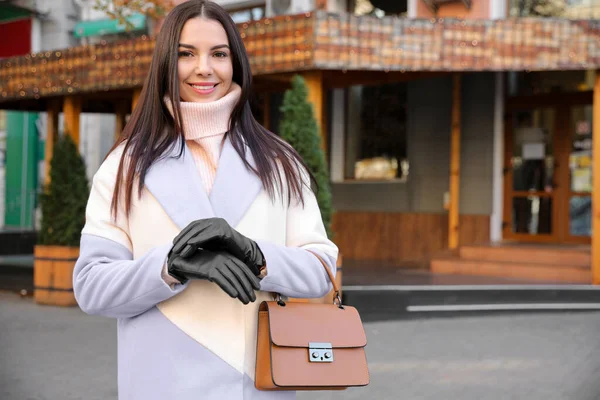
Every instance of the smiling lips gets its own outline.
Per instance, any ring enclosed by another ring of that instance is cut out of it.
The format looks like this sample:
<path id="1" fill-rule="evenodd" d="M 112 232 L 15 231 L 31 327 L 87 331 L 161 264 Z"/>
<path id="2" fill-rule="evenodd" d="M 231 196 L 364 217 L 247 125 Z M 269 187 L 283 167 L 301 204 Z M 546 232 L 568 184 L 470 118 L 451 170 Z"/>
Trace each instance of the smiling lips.
<path id="1" fill-rule="evenodd" d="M 199 94 L 205 95 L 210 94 L 214 91 L 218 83 L 199 83 L 197 84 L 189 84 L 189 85 L 193 90 Z"/>

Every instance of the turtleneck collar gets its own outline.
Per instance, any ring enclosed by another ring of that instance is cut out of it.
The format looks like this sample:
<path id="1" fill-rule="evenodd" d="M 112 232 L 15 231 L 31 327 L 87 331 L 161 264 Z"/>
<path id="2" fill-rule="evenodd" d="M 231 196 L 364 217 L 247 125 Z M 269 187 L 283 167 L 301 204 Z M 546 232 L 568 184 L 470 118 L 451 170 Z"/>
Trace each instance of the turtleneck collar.
<path id="1" fill-rule="evenodd" d="M 241 88 L 237 83 L 233 82 L 228 94 L 217 100 L 209 103 L 187 102 L 179 101 L 183 123 L 183 128 L 186 140 L 196 140 L 205 137 L 223 134 L 229 130 L 229 122 L 231 114 L 241 95 Z M 172 115 L 172 107 L 170 99 L 166 98 L 165 101 L 167 107 Z"/>

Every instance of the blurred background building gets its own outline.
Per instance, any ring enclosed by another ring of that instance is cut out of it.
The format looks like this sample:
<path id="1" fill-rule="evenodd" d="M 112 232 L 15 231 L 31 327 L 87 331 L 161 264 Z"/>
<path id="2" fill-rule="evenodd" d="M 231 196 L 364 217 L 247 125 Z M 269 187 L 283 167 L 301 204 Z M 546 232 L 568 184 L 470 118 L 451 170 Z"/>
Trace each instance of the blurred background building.
<path id="1" fill-rule="evenodd" d="M 386 268 L 406 267 L 443 272 L 580 282 L 591 282 L 593 98 L 600 58 L 600 8 L 599 0 L 222 0 L 241 30 L 250 56 L 258 92 L 256 116 L 265 126 L 277 133 L 283 94 L 293 73 L 302 73 L 307 81 L 330 165 L 335 215 L 336 240 L 346 260 Z M 74 129 L 91 178 L 135 105 L 153 47 L 152 37 L 160 23 L 142 14 L 129 15 L 131 30 L 94 8 L 95 0 L 0 0 L 0 37 L 12 39 L 0 41 L 0 77 L 0 125 L 0 174 L 5 173 L 3 227 L 34 230 L 36 195 L 45 174 L 44 143 L 46 135 L 55 130 L 47 124 L 49 114 L 58 116 L 58 131 Z M 497 243 L 535 244 L 538 256 L 523 258 L 517 245 L 497 254 Z M 564 259 L 555 255 L 569 246 Z"/>

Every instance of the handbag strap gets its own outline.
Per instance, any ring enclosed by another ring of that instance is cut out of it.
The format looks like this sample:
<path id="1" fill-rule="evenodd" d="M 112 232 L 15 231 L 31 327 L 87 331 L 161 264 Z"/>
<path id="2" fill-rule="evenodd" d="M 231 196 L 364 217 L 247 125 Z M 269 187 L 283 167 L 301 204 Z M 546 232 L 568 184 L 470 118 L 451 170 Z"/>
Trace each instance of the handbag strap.
<path id="1" fill-rule="evenodd" d="M 321 256 L 320 256 L 316 253 L 310 250 L 306 250 L 316 256 L 319 261 L 320 261 L 328 275 L 331 282 L 332 282 L 333 288 L 336 293 L 339 293 L 339 287 L 337 286 L 335 278 L 333 274 Z"/>
<path id="2" fill-rule="evenodd" d="M 320 262 L 324 268 L 332 284 L 335 295 L 334 300 L 334 305 L 337 299 L 337 306 L 344 309 L 342 302 L 340 294 L 340 290 L 336 282 L 335 278 L 333 274 L 321 256 L 310 250 L 306 250 L 315 256 Z M 274 299 L 279 303 L 281 302 L 281 305 L 285 305 L 280 294 L 276 293 L 272 293 Z"/>
<path id="3" fill-rule="evenodd" d="M 340 290 L 336 282 L 335 276 L 333 274 L 323 259 L 317 253 L 310 250 L 306 250 L 315 256 L 321 263 L 327 273 L 328 276 L 332 284 L 335 295 L 334 300 L 334 305 L 336 300 L 337 300 L 338 304 L 337 302 L 338 307 L 343 308 L 340 294 Z"/>

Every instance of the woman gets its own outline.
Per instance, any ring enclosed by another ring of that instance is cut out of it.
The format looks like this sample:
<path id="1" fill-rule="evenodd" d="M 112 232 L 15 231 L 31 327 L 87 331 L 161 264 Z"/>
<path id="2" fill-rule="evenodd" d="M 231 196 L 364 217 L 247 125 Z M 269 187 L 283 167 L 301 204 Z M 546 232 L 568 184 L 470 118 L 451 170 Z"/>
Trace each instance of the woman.
<path id="1" fill-rule="evenodd" d="M 294 392 L 262 392 L 255 389 L 254 380 L 258 305 L 274 292 L 293 297 L 321 297 L 331 289 L 323 264 L 308 250 L 319 254 L 335 274 L 337 247 L 327 238 L 305 165 L 291 147 L 259 125 L 252 116 L 248 100 L 253 79 L 241 37 L 228 14 L 216 4 L 202 0 L 191 0 L 171 10 L 157 39 L 151 67 L 138 104 L 123 133 L 123 140 L 114 147 L 94 177 L 81 241 L 80 254 L 74 273 L 74 289 L 79 304 L 85 312 L 118 318 L 118 373 L 119 399 L 294 399 Z"/>

